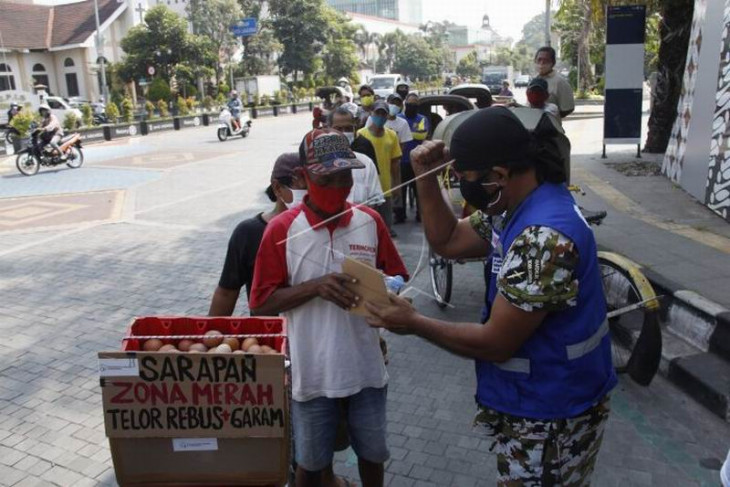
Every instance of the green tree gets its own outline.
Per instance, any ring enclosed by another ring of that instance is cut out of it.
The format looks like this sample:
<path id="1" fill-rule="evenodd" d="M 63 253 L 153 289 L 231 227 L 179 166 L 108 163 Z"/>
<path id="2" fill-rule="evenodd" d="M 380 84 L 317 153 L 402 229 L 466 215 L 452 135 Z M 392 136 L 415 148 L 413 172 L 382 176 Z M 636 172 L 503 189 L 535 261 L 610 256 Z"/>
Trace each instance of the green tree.
<path id="1" fill-rule="evenodd" d="M 191 76 L 194 80 L 197 76 L 212 73 L 218 62 L 218 51 L 209 37 L 190 34 L 185 20 L 163 5 L 156 5 L 146 12 L 145 22 L 131 28 L 120 44 L 126 55 L 119 68 L 119 77 L 124 80 L 135 80 L 147 76 L 146 71 L 149 66 L 155 67 L 159 77 L 168 81 L 180 70 L 187 68 L 185 74 Z"/>
<path id="2" fill-rule="evenodd" d="M 478 62 L 477 53 L 476 51 L 472 51 L 458 62 L 456 68 L 456 73 L 460 76 L 468 78 L 472 78 L 480 76 L 480 66 Z"/>
<path id="3" fill-rule="evenodd" d="M 243 11 L 240 4 L 235 0 L 205 0 L 189 2 L 186 9 L 190 21 L 194 27 L 195 33 L 203 36 L 209 40 L 215 52 L 219 53 L 225 48 L 229 48 L 237 43 L 229 27 L 237 20 L 243 17 Z M 215 67 L 217 75 L 222 71 L 220 58 L 217 58 Z"/>
<path id="4" fill-rule="evenodd" d="M 657 81 L 655 89 L 655 101 L 653 105 L 648 124 L 648 132 L 644 151 L 652 153 L 665 153 L 670 138 L 673 125 L 677 116 L 677 107 L 682 88 L 682 83 L 691 28 L 694 6 L 694 0 L 663 0 L 660 12 L 661 17 L 659 32 L 660 43 L 657 56 Z"/>
<path id="5" fill-rule="evenodd" d="M 80 122 L 78 118 L 74 112 L 68 112 L 64 118 L 63 123 L 63 128 L 68 131 L 76 129 Z"/>
<path id="6" fill-rule="evenodd" d="M 425 79 L 437 76 L 443 64 L 443 60 L 427 41 L 422 36 L 416 35 L 404 36 L 398 39 L 397 46 L 393 68 L 396 72 L 409 76 L 410 78 Z"/>
<path id="7" fill-rule="evenodd" d="M 155 110 L 155 106 L 153 102 L 149 100 L 148 99 L 145 103 L 145 110 L 148 114 L 146 115 L 148 119 L 152 119 L 156 118 Z"/>
<path id="8" fill-rule="evenodd" d="M 270 22 L 264 22 L 263 26 L 256 35 L 245 38 L 244 44 L 245 44 L 243 57 L 241 63 L 241 74 L 245 76 L 251 76 L 273 74 L 276 65 L 273 59 L 275 53 L 282 51 L 283 45 L 278 41 L 270 27 Z"/>
<path id="9" fill-rule="evenodd" d="M 377 56 L 370 56 L 370 52 L 373 47 L 377 47 L 381 37 L 379 33 L 369 33 L 366 28 L 359 24 L 358 29 L 355 35 L 354 41 L 358 47 L 362 55 L 362 59 L 366 61 L 375 71 L 376 67 Z"/>
<path id="10" fill-rule="evenodd" d="M 82 105 L 81 109 L 82 115 L 82 122 L 84 126 L 91 127 L 93 124 L 93 112 L 92 108 L 90 104 L 86 103 L 86 104 Z"/>
<path id="11" fill-rule="evenodd" d="M 357 48 L 355 41 L 358 29 L 342 14 L 329 7 L 324 6 L 323 13 L 326 20 L 327 32 L 325 44 L 322 54 L 322 61 L 325 75 L 332 83 L 341 77 L 352 78 L 357 72 L 358 65 Z"/>
<path id="12" fill-rule="evenodd" d="M 522 29 L 522 38 L 517 42 L 516 48 L 524 47 L 527 51 L 533 55 L 541 47 L 545 45 L 545 15 L 544 12 L 535 16 L 524 25 Z M 555 11 L 550 14 L 555 17 Z"/>
<path id="13" fill-rule="evenodd" d="M 150 85 L 148 89 L 147 98 L 155 102 L 159 100 L 169 100 L 171 94 L 170 89 L 168 82 L 162 78 L 155 78 Z"/>
<path id="14" fill-rule="evenodd" d="M 317 66 L 317 59 L 327 40 L 326 17 L 325 17 L 323 0 L 271 0 L 269 4 L 272 21 L 272 28 L 276 37 L 281 43 L 283 47 L 278 60 L 281 71 L 285 76 L 291 75 L 296 83 L 300 74 L 305 75 L 315 73 Z"/>
<path id="15" fill-rule="evenodd" d="M 120 116 L 120 112 L 117 104 L 110 100 L 106 105 L 105 112 L 107 117 L 111 123 L 117 123 Z"/>
<path id="16" fill-rule="evenodd" d="M 134 106 L 132 101 L 129 97 L 125 97 L 121 104 L 122 120 L 126 123 L 131 123 L 133 120 L 134 110 Z"/>
<path id="17" fill-rule="evenodd" d="M 169 113 L 167 102 L 167 101 L 160 99 L 157 103 L 157 107 L 161 117 L 163 118 L 168 117 Z"/>

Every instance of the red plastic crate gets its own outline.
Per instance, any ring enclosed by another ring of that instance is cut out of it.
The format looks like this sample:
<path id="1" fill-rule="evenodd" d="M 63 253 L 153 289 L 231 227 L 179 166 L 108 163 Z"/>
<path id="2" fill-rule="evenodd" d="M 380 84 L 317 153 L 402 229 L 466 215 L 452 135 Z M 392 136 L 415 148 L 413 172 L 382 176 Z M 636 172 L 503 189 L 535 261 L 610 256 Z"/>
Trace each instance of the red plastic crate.
<path id="1" fill-rule="evenodd" d="M 282 336 L 270 337 L 256 337 L 260 345 L 267 345 L 281 353 L 287 354 L 286 339 L 286 319 L 279 317 L 190 317 L 161 316 L 157 317 L 141 317 L 135 318 L 127 330 L 125 337 L 122 342 L 122 351 L 140 351 L 143 340 L 128 337 L 159 336 L 170 337 L 162 339 L 163 343 L 175 344 L 180 339 L 175 336 L 191 335 L 202 336 L 208 331 L 213 330 L 219 331 L 225 335 L 254 335 L 277 334 Z"/>

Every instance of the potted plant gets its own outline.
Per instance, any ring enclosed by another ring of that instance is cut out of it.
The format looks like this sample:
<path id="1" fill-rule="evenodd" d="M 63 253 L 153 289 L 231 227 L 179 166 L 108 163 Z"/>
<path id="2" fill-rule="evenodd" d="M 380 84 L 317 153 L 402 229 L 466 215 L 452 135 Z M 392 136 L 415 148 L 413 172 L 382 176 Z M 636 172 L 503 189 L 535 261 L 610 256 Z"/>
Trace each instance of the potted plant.
<path id="1" fill-rule="evenodd" d="M 29 110 L 24 109 L 14 116 L 9 125 L 14 128 L 18 132 L 17 136 L 13 139 L 13 147 L 16 152 L 22 149 L 23 144 L 23 140 L 29 137 L 32 125 L 36 119 L 35 113 Z"/>

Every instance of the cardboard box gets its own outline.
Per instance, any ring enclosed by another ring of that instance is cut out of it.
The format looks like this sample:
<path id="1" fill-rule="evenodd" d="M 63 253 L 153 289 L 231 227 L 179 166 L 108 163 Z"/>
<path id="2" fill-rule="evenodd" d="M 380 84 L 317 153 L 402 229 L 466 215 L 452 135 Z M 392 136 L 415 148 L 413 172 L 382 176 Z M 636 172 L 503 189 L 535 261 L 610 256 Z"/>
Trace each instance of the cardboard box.
<path id="1" fill-rule="evenodd" d="M 286 484 L 290 460 L 289 404 L 284 354 L 168 353 L 138 351 L 147 336 L 163 337 L 163 342 L 176 343 L 180 336 L 200 336 L 213 329 L 232 335 L 268 335 L 258 340 L 280 351 L 286 351 L 285 324 L 282 318 L 198 318 L 155 317 L 138 319 L 133 322 L 123 343 L 123 351 L 99 353 L 100 378 L 106 434 L 109 440 L 117 481 L 122 486 L 278 486 Z"/>

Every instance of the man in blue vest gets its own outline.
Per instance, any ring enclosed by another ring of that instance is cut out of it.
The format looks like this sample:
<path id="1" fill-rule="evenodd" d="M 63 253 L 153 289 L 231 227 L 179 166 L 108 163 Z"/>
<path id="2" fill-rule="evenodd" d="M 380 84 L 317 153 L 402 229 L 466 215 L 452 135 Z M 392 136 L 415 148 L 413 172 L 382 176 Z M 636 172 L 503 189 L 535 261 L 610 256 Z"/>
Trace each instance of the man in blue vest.
<path id="1" fill-rule="evenodd" d="M 565 176 L 561 158 L 554 156 L 540 134 L 529 133 L 513 113 L 503 106 L 479 110 L 455 130 L 448 150 L 441 141 L 426 141 L 410 154 L 417 181 L 422 220 L 429 243 L 436 253 L 448 258 L 493 256 L 488 294 L 488 319 L 485 324 L 449 323 L 419 315 L 406 300 L 391 295 L 391 305 L 380 307 L 368 303 L 370 325 L 401 333 L 419 335 L 448 350 L 476 360 L 478 412 L 474 424 L 495 439 L 499 486 L 589 485 L 609 412 L 609 393 L 617 382 L 611 361 L 611 346 L 593 233 L 583 219 L 564 183 Z M 461 191 L 467 202 L 481 210 L 468 219 L 458 220 L 441 196 L 435 174 L 426 172 L 451 160 L 461 176 Z"/>

